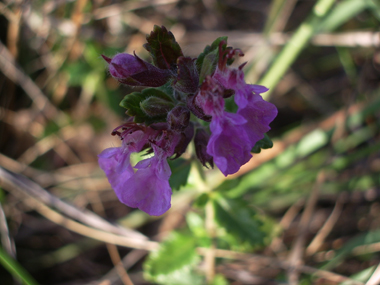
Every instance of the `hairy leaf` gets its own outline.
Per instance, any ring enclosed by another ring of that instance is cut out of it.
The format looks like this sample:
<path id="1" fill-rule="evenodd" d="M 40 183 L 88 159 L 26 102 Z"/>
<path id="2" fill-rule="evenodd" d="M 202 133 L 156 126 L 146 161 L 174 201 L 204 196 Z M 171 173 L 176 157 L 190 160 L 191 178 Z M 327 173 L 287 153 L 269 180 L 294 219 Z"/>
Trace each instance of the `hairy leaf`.
<path id="1" fill-rule="evenodd" d="M 179 45 L 176 41 L 174 35 L 163 26 L 161 27 L 155 25 L 153 31 L 147 37 L 147 41 L 148 43 L 143 46 L 151 54 L 153 61 L 154 65 L 162 69 L 171 69 L 175 68 L 178 58 L 183 55 L 181 49 Z"/>
<path id="2" fill-rule="evenodd" d="M 127 114 L 134 117 L 134 121 L 138 123 L 144 123 L 148 125 L 158 122 L 164 121 L 166 118 L 166 114 L 158 116 L 150 116 L 144 112 L 141 107 L 141 103 L 147 99 L 151 97 L 155 97 L 164 100 L 168 102 L 174 102 L 171 96 L 160 90 L 156 88 L 147 88 L 140 92 L 134 92 L 125 96 L 123 100 L 120 102 L 120 106 L 127 109 Z"/>
<path id="3" fill-rule="evenodd" d="M 170 285 L 171 284 L 201 284 L 200 277 L 195 274 L 193 270 L 199 260 L 199 258 L 195 250 L 196 243 L 194 238 L 190 236 L 174 232 L 160 247 L 158 251 L 151 253 L 144 265 L 144 269 L 146 278 L 154 282 Z"/>
<path id="4" fill-rule="evenodd" d="M 263 244 L 263 240 L 265 235 L 260 228 L 262 224 L 256 217 L 256 213 L 249 206 L 244 200 L 236 199 L 232 200 L 230 199 L 226 199 L 221 196 L 214 200 L 215 217 L 217 222 L 221 227 L 225 228 L 226 232 L 234 236 L 242 242 L 248 242 L 252 245 L 259 245 Z"/>

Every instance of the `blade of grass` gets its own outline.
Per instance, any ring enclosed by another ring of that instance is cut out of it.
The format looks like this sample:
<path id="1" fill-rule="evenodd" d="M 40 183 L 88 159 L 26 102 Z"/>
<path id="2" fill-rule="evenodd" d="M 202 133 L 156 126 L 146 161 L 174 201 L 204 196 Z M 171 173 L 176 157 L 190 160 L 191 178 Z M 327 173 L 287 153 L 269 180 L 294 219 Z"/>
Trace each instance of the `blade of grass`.
<path id="1" fill-rule="evenodd" d="M 301 51 L 305 46 L 317 29 L 322 19 L 326 14 L 335 1 L 333 0 L 319 0 L 314 7 L 311 15 L 307 19 L 297 30 L 290 40 L 283 49 L 278 56 L 275 61 L 272 65 L 269 70 L 258 84 L 266 86 L 273 90 L 274 88 Z M 268 93 L 263 94 L 266 98 L 271 92 L 267 92 Z"/>
<path id="2" fill-rule="evenodd" d="M 13 275 L 13 276 L 22 280 L 24 284 L 31 285 L 39 285 L 20 264 L 9 256 L 3 249 L 4 248 L 0 248 L 0 262 L 5 269 Z"/>

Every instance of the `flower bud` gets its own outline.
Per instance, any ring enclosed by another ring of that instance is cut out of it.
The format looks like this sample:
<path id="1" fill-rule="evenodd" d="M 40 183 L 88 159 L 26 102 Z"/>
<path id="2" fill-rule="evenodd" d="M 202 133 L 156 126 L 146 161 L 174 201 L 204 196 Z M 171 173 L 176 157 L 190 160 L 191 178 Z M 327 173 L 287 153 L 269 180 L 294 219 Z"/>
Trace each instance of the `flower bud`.
<path id="1" fill-rule="evenodd" d="M 170 129 L 179 132 L 181 132 L 185 130 L 189 124 L 190 116 L 190 111 L 187 107 L 180 105 L 178 105 L 174 108 L 168 113 L 167 120 Z"/>
<path id="2" fill-rule="evenodd" d="M 169 80 L 171 76 L 170 71 L 158 68 L 147 62 L 135 55 L 131 55 L 126 53 L 121 53 L 112 58 L 112 59 L 102 55 L 103 59 L 109 63 L 109 71 L 112 76 L 121 83 L 132 86 L 143 86 L 158 87 L 163 85 Z"/>
<path id="3" fill-rule="evenodd" d="M 194 127 L 193 123 L 190 122 L 187 127 L 184 131 L 180 133 L 181 137 L 180 141 L 178 143 L 175 148 L 174 155 L 175 153 L 175 157 L 172 159 L 175 159 L 179 157 L 185 152 L 187 147 L 191 141 L 194 135 Z"/>
<path id="4" fill-rule="evenodd" d="M 205 121 L 210 122 L 212 118 L 211 116 L 205 114 L 201 107 L 197 105 L 196 100 L 196 96 L 198 96 L 198 92 L 197 94 L 191 94 L 187 96 L 187 100 L 186 102 L 188 107 L 195 116 Z"/>
<path id="5" fill-rule="evenodd" d="M 140 103 L 141 110 L 149 116 L 151 117 L 162 116 L 167 114 L 174 106 L 173 102 L 171 102 L 159 97 L 153 97 L 153 96 L 146 99 Z"/>
<path id="6" fill-rule="evenodd" d="M 213 169 L 213 157 L 207 153 L 207 145 L 210 137 L 208 133 L 202 128 L 197 128 L 195 135 L 194 141 L 197 158 L 199 159 L 203 166 L 207 167 L 206 164 L 207 162 Z"/>

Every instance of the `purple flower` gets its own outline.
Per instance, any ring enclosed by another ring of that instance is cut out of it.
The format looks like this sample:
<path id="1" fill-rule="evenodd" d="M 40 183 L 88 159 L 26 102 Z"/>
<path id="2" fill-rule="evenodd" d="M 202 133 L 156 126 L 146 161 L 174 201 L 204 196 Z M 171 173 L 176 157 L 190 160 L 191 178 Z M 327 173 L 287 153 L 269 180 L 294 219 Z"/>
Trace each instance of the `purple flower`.
<path id="1" fill-rule="evenodd" d="M 109 64 L 109 71 L 112 76 L 121 83 L 133 86 L 143 86 L 158 87 L 163 85 L 170 79 L 171 75 L 170 71 L 165 69 L 160 69 L 145 61 L 135 55 L 131 55 L 126 53 L 120 53 L 111 59 L 103 55 L 102 56 L 105 61 Z"/>
<path id="2" fill-rule="evenodd" d="M 242 126 L 247 122 L 241 115 L 225 112 L 223 116 L 214 116 L 210 125 L 210 129 L 212 133 L 207 147 L 207 151 L 212 157 L 215 164 L 225 176 L 235 173 L 239 170 L 241 166 L 248 162 L 252 156 L 250 153 L 252 147 L 248 137 L 243 127 Z"/>
<path id="3" fill-rule="evenodd" d="M 265 133 L 270 130 L 269 123 L 277 116 L 277 108 L 272 104 L 263 100 L 259 94 L 268 90 L 265 86 L 253 85 L 245 83 L 242 69 L 245 64 L 236 69 L 227 66 L 227 60 L 231 58 L 236 54 L 241 56 L 244 54 L 240 50 L 228 48 L 224 51 L 222 50 L 223 42 L 219 45 L 219 60 L 217 68 L 212 76 L 208 76 L 202 84 L 201 89 L 194 99 L 195 103 L 193 109 L 200 107 L 205 114 L 212 117 L 210 126 L 211 136 L 207 147 L 207 151 L 213 158 L 214 162 L 224 175 L 232 174 L 238 171 L 240 167 L 249 161 L 252 156 L 250 152 L 256 143 L 263 138 Z M 239 106 L 236 114 L 230 113 L 224 111 L 224 95 L 232 92 L 233 89 L 235 103 Z"/>
<path id="4" fill-rule="evenodd" d="M 166 159 L 162 159 L 157 156 L 155 156 L 139 162 L 135 167 L 138 171 L 128 179 L 128 186 L 124 184 L 124 187 L 119 187 L 115 189 L 121 202 L 132 208 L 138 208 L 150 215 L 157 216 L 164 214 L 171 206 L 171 197 L 172 191 L 168 182 L 171 174 L 170 168 Z"/>
<path id="5" fill-rule="evenodd" d="M 105 173 L 111 185 L 120 200 L 120 191 L 116 190 L 125 185 L 126 181 L 135 173 L 130 163 L 130 157 L 131 153 L 141 151 L 148 139 L 149 134 L 140 129 L 134 129 L 134 125 L 131 128 L 130 124 L 126 124 L 115 129 L 114 133 L 119 135 L 123 139 L 122 146 L 105 149 L 102 153 L 98 155 L 98 160 L 100 167 Z M 121 133 L 117 131 L 119 128 L 123 128 L 123 132 Z M 132 133 L 128 133 L 132 131 Z"/>
<path id="6" fill-rule="evenodd" d="M 208 75 L 203 83 L 200 91 L 196 97 L 196 102 L 203 110 L 206 115 L 212 116 L 210 127 L 211 135 L 207 147 L 207 153 L 212 156 L 214 162 L 225 176 L 237 172 L 241 166 L 249 161 L 251 157 L 250 151 L 252 147 L 249 139 L 243 126 L 247 122 L 245 118 L 238 114 L 229 113 L 224 110 L 223 87 L 215 80 Z"/>
<path id="7" fill-rule="evenodd" d="M 127 123 L 114 130 L 113 134 L 119 135 L 122 140 L 122 146 L 104 150 L 99 156 L 99 165 L 106 175 L 119 200 L 126 205 L 133 208 L 138 208 L 150 215 L 157 216 L 161 215 L 169 209 L 172 191 L 169 184 L 169 180 L 171 173 L 167 158 L 173 155 L 176 146 L 181 138 L 181 134 L 165 130 L 156 130 L 149 127 L 144 127 L 135 123 Z M 154 152 L 154 156 L 141 161 L 132 167 L 129 161 L 131 153 L 140 151 L 150 147 Z M 138 170 L 135 173 L 134 169 Z"/>

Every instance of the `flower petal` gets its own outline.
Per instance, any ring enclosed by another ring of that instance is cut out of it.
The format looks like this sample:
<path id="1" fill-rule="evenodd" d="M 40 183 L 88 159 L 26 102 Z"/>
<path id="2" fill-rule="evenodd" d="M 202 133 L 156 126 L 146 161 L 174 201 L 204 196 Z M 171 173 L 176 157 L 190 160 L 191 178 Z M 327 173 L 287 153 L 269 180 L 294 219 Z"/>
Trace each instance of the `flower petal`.
<path id="1" fill-rule="evenodd" d="M 269 125 L 277 115 L 277 108 L 272 104 L 263 100 L 261 96 L 255 94 L 251 94 L 251 97 L 246 107 L 244 108 L 239 108 L 237 113 L 244 117 L 247 121 L 243 127 L 249 138 L 251 143 L 252 147 L 260 140 L 264 137 L 264 133 L 268 132 L 270 129 Z"/>

